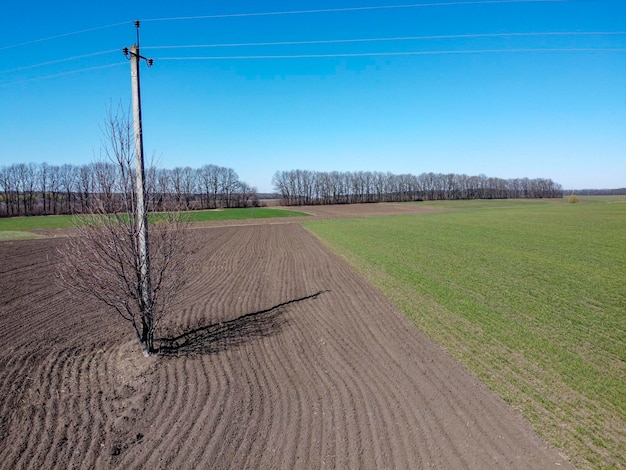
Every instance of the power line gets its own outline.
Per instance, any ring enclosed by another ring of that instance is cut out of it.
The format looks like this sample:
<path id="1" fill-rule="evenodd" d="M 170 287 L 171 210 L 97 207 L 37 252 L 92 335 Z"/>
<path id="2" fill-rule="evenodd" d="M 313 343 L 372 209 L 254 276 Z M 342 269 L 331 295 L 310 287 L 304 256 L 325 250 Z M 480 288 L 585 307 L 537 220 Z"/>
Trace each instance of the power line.
<path id="1" fill-rule="evenodd" d="M 200 19 L 211 19 L 245 17 L 287 15 L 338 12 L 361 11 L 368 11 L 377 10 L 445 6 L 479 5 L 490 4 L 533 3 L 555 3 L 570 2 L 574 0 L 475 0 L 473 1 L 463 1 L 439 3 L 431 3 L 409 4 L 374 6 L 337 8 L 333 9 L 319 9 L 287 11 L 260 12 L 193 16 L 181 17 L 150 18 L 141 20 L 145 22 L 172 21 L 176 21 Z M 120 26 L 124 25 L 133 24 L 133 21 L 125 21 L 116 23 L 84 29 L 9 45 L 4 46 L 0 46 L 0 51 L 9 49 L 86 33 Z"/>
<path id="2" fill-rule="evenodd" d="M 115 27 L 123 25 L 132 24 L 132 21 L 127 21 L 123 22 L 117 23 L 107 25 L 94 27 L 77 31 L 65 33 L 53 36 L 33 40 L 15 44 L 0 47 L 0 50 L 5 50 L 13 48 L 20 47 L 33 44 L 52 40 L 75 35 L 81 34 L 98 30 L 106 29 Z"/>
<path id="3" fill-rule="evenodd" d="M 392 9 L 447 6 L 475 5 L 494 4 L 527 3 L 540 3 L 569 2 L 574 0 L 474 0 L 476 1 L 433 3 L 428 3 L 375 6 L 322 9 L 283 11 L 226 14 L 208 15 L 177 17 L 151 18 L 142 20 L 143 22 L 158 21 L 180 21 L 202 19 L 234 18 L 243 17 L 271 16 L 338 12 L 365 11 Z"/>
<path id="4" fill-rule="evenodd" d="M 1 71 L 0 70 L 0 74 L 5 74 L 44 66 L 75 60 L 87 58 L 95 56 L 109 54 L 115 52 L 119 52 L 121 49 L 111 49 L 113 50 L 103 51 L 87 54 L 76 56 L 60 59 L 44 62 L 34 64 Z"/>
<path id="5" fill-rule="evenodd" d="M 196 48 L 272 46 L 285 45 L 313 45 L 348 43 L 406 41 L 417 40 L 455 39 L 506 37 L 606 35 L 622 35 L 626 32 L 582 32 L 532 32 L 510 33 L 485 33 L 456 35 L 410 36 L 403 37 L 294 41 L 242 43 L 173 45 L 154 46 L 144 47 L 144 49 L 173 49 Z M 577 51 L 621 51 L 621 49 L 590 49 L 559 48 L 528 49 L 472 50 L 458 51 L 452 50 L 440 51 L 388 52 L 362 53 L 307 54 L 281 55 L 258 55 L 187 57 L 164 57 L 159 60 L 199 60 L 264 59 L 313 58 L 415 55 L 489 53 L 550 51 L 554 52 Z M 333 12 L 380 10 L 441 6 L 451 6 L 497 4 L 567 2 L 573 0 L 474 0 L 437 3 L 422 3 L 306 10 L 227 14 L 169 18 L 155 18 L 142 21 L 163 21 L 197 19 L 299 14 Z M 32 64 L 2 71 L 0 74 L 4 74 L 80 59 L 117 52 L 116 49 Z M 8 46 L 0 47 L 2 50 L 55 39 L 128 24 L 132 22 L 125 21 L 34 40 Z M 52 78 L 69 74 L 110 67 L 116 64 L 88 68 L 24 80 L 15 83 Z"/>
<path id="6" fill-rule="evenodd" d="M 494 54 L 515 53 L 580 53 L 589 52 L 612 53 L 626 53 L 626 48 L 520 48 L 518 49 L 491 49 L 457 50 L 416 51 L 394 52 L 346 53 L 319 54 L 275 55 L 220 56 L 163 57 L 155 59 L 161 61 L 200 61 L 249 60 L 296 59 L 339 58 L 362 57 L 409 56 L 432 55 Z M 36 81 L 96 70 L 111 68 L 126 64 L 125 61 L 111 64 L 86 68 L 11 82 L 0 84 L 0 88 Z"/>
<path id="7" fill-rule="evenodd" d="M 76 70 L 64 72 L 59 73 L 50 75 L 31 78 L 2 84 L 0 84 L 0 88 L 5 87 L 17 85 L 25 83 L 47 79 L 55 78 L 68 75 L 91 71 L 115 67 L 122 65 L 127 65 L 127 62 L 120 62 L 101 66 L 97 66 Z"/>
<path id="8" fill-rule="evenodd" d="M 188 60 L 192 61 L 207 60 L 251 60 L 274 59 L 294 59 L 327 58 L 364 57 L 395 56 L 441 55 L 447 55 L 503 53 L 538 53 L 545 52 L 550 53 L 583 52 L 614 52 L 621 53 L 626 52 L 626 48 L 521 48 L 519 49 L 487 49 L 465 50 L 447 50 L 425 51 L 389 52 L 351 53 L 315 54 L 287 55 L 259 55 L 237 56 L 208 56 L 174 57 L 161 57 L 154 60 L 161 61 L 181 61 Z"/>
<path id="9" fill-rule="evenodd" d="M 178 49 L 232 47 L 247 47 L 293 45 L 316 45 L 331 44 L 377 42 L 408 41 L 417 40 L 459 39 L 482 38 L 518 37 L 561 36 L 595 36 L 626 35 L 626 32 L 618 31 L 607 32 L 591 31 L 572 31 L 567 32 L 524 32 L 502 33 L 484 33 L 449 35 L 412 36 L 345 39 L 321 40 L 293 41 L 244 43 L 219 43 L 211 44 L 177 45 L 145 46 L 141 49 Z M 76 60 L 119 52 L 118 48 L 104 51 L 97 52 L 38 63 L 0 71 L 0 75 L 74 60 Z"/>
<path id="10" fill-rule="evenodd" d="M 145 46 L 141 49 L 174 49 L 197 48 L 240 47 L 272 46 L 285 45 L 311 45 L 332 44 L 349 43 L 402 41 L 421 40 L 454 39 L 487 38 L 508 37 L 523 37 L 556 36 L 611 35 L 625 35 L 626 32 L 524 32 L 520 33 L 486 33 L 451 35 L 415 36 L 380 38 L 345 39 L 325 40 L 290 41 L 272 42 L 240 43 L 225 43 L 182 45 Z"/>

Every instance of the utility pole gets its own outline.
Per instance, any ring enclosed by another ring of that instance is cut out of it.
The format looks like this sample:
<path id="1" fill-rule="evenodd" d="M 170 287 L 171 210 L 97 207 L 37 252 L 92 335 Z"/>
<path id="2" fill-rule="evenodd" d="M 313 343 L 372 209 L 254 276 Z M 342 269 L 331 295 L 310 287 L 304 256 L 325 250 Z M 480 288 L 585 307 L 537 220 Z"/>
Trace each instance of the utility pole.
<path id="1" fill-rule="evenodd" d="M 145 200 L 146 193 L 145 188 L 145 177 L 141 109 L 140 78 L 139 65 L 140 59 L 144 59 L 150 67 L 154 61 L 141 56 L 139 49 L 139 33 L 140 21 L 135 21 L 137 36 L 137 43 L 129 49 L 124 47 L 123 53 L 130 59 L 135 147 L 136 182 L 135 195 L 136 207 L 137 241 L 139 254 L 140 278 L 143 308 L 142 315 L 142 334 L 147 336 L 152 335 L 153 327 L 152 298 L 152 289 L 150 277 L 150 266 L 148 224 Z M 146 338 L 147 344 L 152 345 L 152 338 Z M 153 351 L 144 351 L 144 355 L 148 355 Z"/>

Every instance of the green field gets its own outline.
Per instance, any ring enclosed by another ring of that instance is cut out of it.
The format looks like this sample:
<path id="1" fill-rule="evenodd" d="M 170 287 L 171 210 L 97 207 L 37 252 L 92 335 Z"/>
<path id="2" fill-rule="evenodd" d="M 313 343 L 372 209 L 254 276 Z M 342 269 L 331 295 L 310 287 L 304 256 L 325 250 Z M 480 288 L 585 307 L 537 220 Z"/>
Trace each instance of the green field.
<path id="1" fill-rule="evenodd" d="M 308 221 L 303 224 L 381 289 L 414 323 L 529 420 L 537 432 L 550 444 L 562 448 L 578 468 L 626 468 L 626 198 L 582 198 L 579 204 L 550 201 L 468 201 L 429 203 L 447 212 L 419 215 L 333 221 Z"/>
<path id="2" fill-rule="evenodd" d="M 38 237 L 36 232 L 42 230 L 68 229 L 74 227 L 75 216 L 69 215 L 56 215 L 54 216 L 16 217 L 8 218 L 0 218 L 0 240 L 12 240 Z M 199 222 L 233 220 L 259 219 L 268 218 L 291 217 L 308 216 L 305 213 L 281 209 L 269 208 L 242 208 L 237 209 L 191 211 L 187 213 L 191 222 Z"/>
<path id="3" fill-rule="evenodd" d="M 257 219 L 295 217 L 306 216 L 310 215 L 302 212 L 281 209 L 269 208 L 242 208 L 240 209 L 232 209 L 200 211 L 193 211 L 188 213 L 192 222 L 216 221 L 221 220 L 234 220 Z"/>

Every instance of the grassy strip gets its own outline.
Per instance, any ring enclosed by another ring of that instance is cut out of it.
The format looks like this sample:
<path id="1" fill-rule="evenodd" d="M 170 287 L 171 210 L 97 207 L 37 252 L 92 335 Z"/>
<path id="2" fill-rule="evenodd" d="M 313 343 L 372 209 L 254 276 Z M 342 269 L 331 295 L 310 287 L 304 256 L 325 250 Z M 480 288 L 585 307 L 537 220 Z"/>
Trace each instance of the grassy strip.
<path id="1" fill-rule="evenodd" d="M 16 231 L 0 231 L 0 241 L 17 240 L 21 240 L 39 238 L 39 236 L 35 234 L 30 232 Z"/>
<path id="2" fill-rule="evenodd" d="M 451 212 L 377 219 L 305 222 L 305 226 L 346 259 L 395 302 L 415 324 L 524 415 L 547 442 L 563 449 L 579 468 L 626 468 L 626 289 L 626 205 L 615 199 L 592 199 L 574 205 L 526 201 L 512 204 L 502 201 L 463 204 L 447 203 Z"/>
<path id="3" fill-rule="evenodd" d="M 236 220 L 259 219 L 273 218 L 296 217 L 306 216 L 310 215 L 302 212 L 281 209 L 269 208 L 241 208 L 239 209 L 209 210 L 207 211 L 193 211 L 188 213 L 192 222 L 218 221 L 229 220 Z"/>
<path id="4" fill-rule="evenodd" d="M 233 209 L 198 211 L 194 211 L 188 212 L 191 221 L 196 222 L 256 219 L 286 217 L 293 217 L 306 216 L 309 215 L 301 212 L 270 208 L 244 208 L 240 209 Z M 70 215 L 58 215 L 54 216 L 44 216 L 0 218 L 0 233 L 4 232 L 28 232 L 36 230 L 44 230 L 67 229 L 74 227 L 74 216 Z M 9 239 L 10 235 L 4 233 L 2 239 Z"/>
<path id="5" fill-rule="evenodd" d="M 44 230 L 64 229 L 73 227 L 73 216 L 69 215 L 56 215 L 52 216 L 15 217 L 7 218 L 0 218 L 0 232 L 11 231 L 21 231 Z"/>

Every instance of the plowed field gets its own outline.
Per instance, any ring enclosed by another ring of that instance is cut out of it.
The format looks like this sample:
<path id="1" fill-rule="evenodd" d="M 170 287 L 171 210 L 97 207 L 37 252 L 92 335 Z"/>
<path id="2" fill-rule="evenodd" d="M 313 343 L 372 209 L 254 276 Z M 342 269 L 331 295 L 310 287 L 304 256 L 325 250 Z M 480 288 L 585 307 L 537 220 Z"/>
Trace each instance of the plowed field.
<path id="1" fill-rule="evenodd" d="M 298 224 L 282 223 L 200 228 L 193 233 L 204 241 L 198 271 L 160 333 L 161 357 L 143 359 L 125 322 L 88 301 L 76 301 L 55 284 L 56 249 L 62 242 L 61 238 L 0 243 L 0 397 L 0 468 L 408 468 L 569 468 L 569 464 L 535 435 L 524 420 L 420 332 L 389 301 Z"/>

